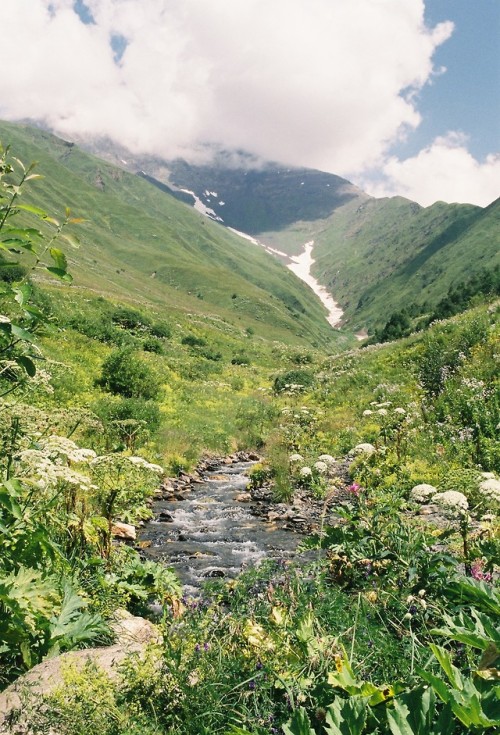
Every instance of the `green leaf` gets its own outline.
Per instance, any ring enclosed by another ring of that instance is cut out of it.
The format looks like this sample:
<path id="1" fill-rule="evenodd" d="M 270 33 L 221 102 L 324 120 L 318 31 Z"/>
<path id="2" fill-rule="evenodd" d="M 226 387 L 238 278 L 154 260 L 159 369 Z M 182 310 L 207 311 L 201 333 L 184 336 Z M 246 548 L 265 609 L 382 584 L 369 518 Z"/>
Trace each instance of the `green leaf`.
<path id="1" fill-rule="evenodd" d="M 57 268 L 63 271 L 67 271 L 67 260 L 65 255 L 60 249 L 56 248 L 51 248 L 49 252 L 55 264 L 56 268 Z"/>
<path id="2" fill-rule="evenodd" d="M 401 703 L 396 700 L 394 703 L 394 709 L 387 709 L 387 718 L 390 730 L 393 735 L 417 735 L 417 731 L 413 730 L 408 721 L 409 709 L 404 703 Z"/>
<path id="3" fill-rule="evenodd" d="M 10 238 L 19 238 L 28 239 L 35 238 L 39 239 L 43 237 L 41 232 L 35 228 L 20 228 L 8 227 L 4 229 L 5 234 Z"/>
<path id="4" fill-rule="evenodd" d="M 73 279 L 71 275 L 64 270 L 56 267 L 46 266 L 46 270 L 59 278 L 59 279 L 72 284 Z"/>
<path id="5" fill-rule="evenodd" d="M 43 210 L 37 207 L 31 205 L 23 204 L 17 204 L 16 202 L 16 207 L 21 210 L 26 211 L 35 215 L 43 219 L 47 219 L 47 213 Z"/>
<path id="6" fill-rule="evenodd" d="M 310 721 L 304 708 L 300 708 L 295 711 L 292 717 L 283 727 L 283 731 L 285 735 L 316 735 L 315 730 L 311 728 Z"/>
<path id="7" fill-rule="evenodd" d="M 32 294 L 32 287 L 28 284 L 23 284 L 22 286 L 16 287 L 12 289 L 15 295 L 15 299 L 20 306 L 24 306 L 24 305 L 30 298 Z"/>
<path id="8" fill-rule="evenodd" d="M 326 718 L 325 732 L 329 735 L 362 735 L 367 719 L 367 705 L 364 699 L 357 697 L 352 697 L 347 700 L 343 700 L 338 696 L 328 708 Z"/>
<path id="9" fill-rule="evenodd" d="M 14 324 L 11 324 L 11 331 L 12 335 L 19 339 L 29 342 L 34 342 L 35 338 L 33 334 L 26 330 Z"/>
<path id="10" fill-rule="evenodd" d="M 30 377 L 34 377 L 36 373 L 36 367 L 33 361 L 28 357 L 24 355 L 15 357 L 15 361 L 22 367 L 23 367 L 26 372 Z"/>
<path id="11" fill-rule="evenodd" d="M 77 249 L 80 247 L 80 242 L 78 238 L 76 236 L 67 234 L 68 233 L 61 233 L 60 236 L 63 239 L 74 248 Z"/>
<path id="12" fill-rule="evenodd" d="M 455 689 L 462 690 L 463 686 L 463 679 L 458 669 L 453 664 L 450 654 L 444 648 L 431 643 L 430 648 L 439 662 L 450 682 Z"/>

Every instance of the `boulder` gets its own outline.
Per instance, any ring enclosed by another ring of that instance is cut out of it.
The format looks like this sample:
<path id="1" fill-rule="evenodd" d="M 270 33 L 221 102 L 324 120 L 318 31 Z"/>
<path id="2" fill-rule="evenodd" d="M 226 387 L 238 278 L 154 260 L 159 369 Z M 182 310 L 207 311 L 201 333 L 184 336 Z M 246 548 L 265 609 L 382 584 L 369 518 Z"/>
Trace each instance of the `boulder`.
<path id="1" fill-rule="evenodd" d="M 112 535 L 117 538 L 121 538 L 127 540 L 136 540 L 136 530 L 135 526 L 117 521 L 112 523 L 111 531 Z"/>
<path id="2" fill-rule="evenodd" d="M 42 662 L 25 674 L 0 694 L 0 735 L 28 734 L 28 729 L 23 729 L 22 720 L 16 723 L 14 730 L 8 724 L 15 710 L 20 711 L 27 700 L 33 702 L 42 695 L 46 695 L 64 683 L 64 671 L 71 667 L 82 669 L 90 662 L 106 673 L 112 681 L 119 678 L 118 668 L 129 654 L 143 654 L 148 645 L 161 643 L 162 637 L 157 627 L 144 618 L 136 617 L 124 610 L 117 610 L 112 627 L 117 637 L 116 643 L 110 646 L 68 652 Z"/>

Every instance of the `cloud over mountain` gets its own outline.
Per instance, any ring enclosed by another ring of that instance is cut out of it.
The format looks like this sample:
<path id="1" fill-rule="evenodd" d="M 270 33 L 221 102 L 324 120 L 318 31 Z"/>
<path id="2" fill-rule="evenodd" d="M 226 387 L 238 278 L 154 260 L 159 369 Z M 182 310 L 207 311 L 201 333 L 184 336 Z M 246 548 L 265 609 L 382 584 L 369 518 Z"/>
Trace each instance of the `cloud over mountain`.
<path id="1" fill-rule="evenodd" d="M 65 136 L 105 135 L 138 152 L 188 157 L 204 155 L 210 147 L 241 148 L 264 158 L 313 167 L 353 177 L 371 167 L 382 165 L 392 142 L 419 125 L 418 90 L 433 77 L 433 52 L 454 30 L 449 21 L 428 29 L 425 24 L 423 0 L 275 0 L 271 3 L 260 0 L 85 0 L 17 0 L 2 7 L 2 39 L 0 61 L 5 72 L 0 79 L 0 117 L 41 119 Z"/>

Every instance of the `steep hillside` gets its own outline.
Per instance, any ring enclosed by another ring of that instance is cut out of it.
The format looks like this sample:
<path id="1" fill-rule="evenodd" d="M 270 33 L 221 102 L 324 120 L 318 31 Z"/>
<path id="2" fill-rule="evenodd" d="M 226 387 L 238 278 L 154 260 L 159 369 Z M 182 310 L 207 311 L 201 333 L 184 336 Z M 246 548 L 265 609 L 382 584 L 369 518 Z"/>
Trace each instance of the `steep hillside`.
<path id="1" fill-rule="evenodd" d="M 346 320 L 355 327 L 372 326 L 387 318 L 388 313 L 414 303 L 422 306 L 436 304 L 450 286 L 485 268 L 492 268 L 500 262 L 500 199 L 485 209 L 471 205 L 447 204 L 440 202 L 426 208 L 398 197 L 391 199 L 369 200 L 359 207 L 348 205 L 335 213 L 322 232 L 315 237 L 315 273 L 321 282 L 325 283 L 344 307 Z"/>
<path id="2" fill-rule="evenodd" d="M 419 314 L 433 308 L 445 295 L 449 289 L 485 269 L 490 269 L 500 262 L 499 207 L 498 201 L 485 209 L 473 205 L 438 202 L 426 208 L 401 197 L 374 199 L 339 177 L 311 170 L 282 167 L 269 163 L 257 168 L 254 160 L 243 154 L 219 154 L 210 165 L 192 165 L 180 160 L 168 162 L 153 158 L 142 158 L 117 149 L 111 143 L 94 145 L 99 154 L 141 174 L 158 187 L 191 202 L 200 211 L 228 226 L 258 237 L 259 241 L 280 252 L 282 261 L 302 253 L 305 244 L 313 240 L 314 274 L 344 309 L 344 324 L 355 329 L 375 330 L 384 324 L 390 314 L 413 304 Z"/>
<path id="3" fill-rule="evenodd" d="M 76 146 L 39 129 L 23 126 L 0 123 L 0 138 L 4 145 L 11 145 L 13 154 L 26 161 L 38 160 L 38 171 L 46 176 L 43 186 L 33 181 L 31 200 L 51 213 L 61 212 L 67 205 L 77 215 L 88 220 L 77 228 L 83 246 L 70 254 L 70 266 L 78 287 L 85 287 L 105 296 L 197 314 L 211 315 L 244 330 L 250 328 L 257 334 L 273 339 L 328 345 L 339 336 L 326 323 L 324 309 L 307 287 L 262 249 L 236 236 L 140 178 L 83 152 Z"/>
<path id="4" fill-rule="evenodd" d="M 368 196 L 347 180 L 332 174 L 310 169 L 290 167 L 276 163 L 256 161 L 250 154 L 223 152 L 218 154 L 210 164 L 196 165 L 180 159 L 168 161 L 159 158 L 136 155 L 108 141 L 83 141 L 82 146 L 99 156 L 119 166 L 144 177 L 159 188 L 188 203 L 229 227 L 260 238 L 263 233 L 284 232 L 284 236 L 279 239 L 281 250 L 292 253 L 300 252 L 301 238 L 295 239 L 294 233 L 297 223 L 310 223 L 314 229 L 317 220 L 322 221 L 343 205 L 352 201 L 364 201 Z"/>

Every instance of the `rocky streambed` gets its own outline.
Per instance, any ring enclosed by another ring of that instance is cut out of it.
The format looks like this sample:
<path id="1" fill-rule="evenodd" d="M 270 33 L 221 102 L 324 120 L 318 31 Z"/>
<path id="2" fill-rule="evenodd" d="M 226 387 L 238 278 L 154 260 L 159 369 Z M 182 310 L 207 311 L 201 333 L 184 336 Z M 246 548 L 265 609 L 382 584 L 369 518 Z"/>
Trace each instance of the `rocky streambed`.
<path id="1" fill-rule="evenodd" d="M 340 499 L 314 500 L 305 491 L 296 493 L 292 503 L 274 503 L 270 486 L 250 491 L 248 473 L 259 457 L 249 453 L 238 453 L 222 459 L 204 461 L 195 472 L 165 481 L 153 504 L 154 519 L 140 531 L 138 545 L 146 557 L 166 563 L 176 571 L 188 592 L 194 592 L 207 578 L 234 578 L 244 569 L 257 564 L 264 559 L 290 559 L 297 556 L 297 549 L 303 534 L 319 529 L 324 522 L 332 522 L 335 505 Z M 339 464 L 337 473 L 347 481 L 347 465 Z"/>

